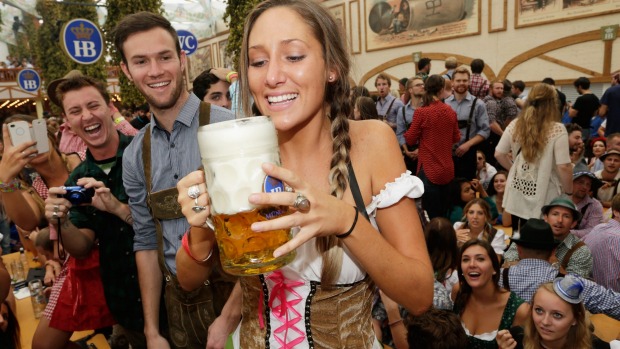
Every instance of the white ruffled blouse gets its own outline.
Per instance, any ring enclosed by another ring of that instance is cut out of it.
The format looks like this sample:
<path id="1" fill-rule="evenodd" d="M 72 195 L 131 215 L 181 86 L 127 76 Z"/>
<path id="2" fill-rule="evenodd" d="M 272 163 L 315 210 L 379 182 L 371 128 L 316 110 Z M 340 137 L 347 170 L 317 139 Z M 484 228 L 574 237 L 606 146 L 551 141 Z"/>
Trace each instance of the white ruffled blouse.
<path id="1" fill-rule="evenodd" d="M 264 274 L 266 285 L 271 293 L 275 286 L 281 287 L 282 279 L 287 280 L 283 283 L 291 289 L 286 292 L 286 301 L 289 314 L 288 318 L 279 316 L 272 310 L 269 317 L 271 331 L 270 348 L 282 348 L 282 342 L 288 343 L 299 343 L 294 346 L 295 349 L 309 348 L 308 341 L 304 338 L 306 333 L 305 321 L 290 321 L 299 315 L 303 317 L 306 300 L 311 291 L 311 281 L 320 282 L 322 266 L 322 258 L 315 246 L 315 239 L 311 239 L 296 249 L 296 258 L 288 265 L 276 271 Z M 389 207 L 406 197 L 415 199 L 421 197 L 424 191 L 423 183 L 420 179 L 412 175 L 410 171 L 406 172 L 392 182 L 386 184 L 384 189 L 374 196 L 366 208 L 371 224 L 378 230 L 375 218 L 378 209 Z M 345 245 L 341 272 L 336 284 L 352 284 L 363 280 L 366 276 L 366 272 Z M 239 348 L 239 327 L 233 336 L 235 348 Z M 377 340 L 372 349 L 382 348 Z M 290 323 L 294 322 L 293 326 L 284 323 L 288 321 Z M 282 338 L 285 333 L 287 338 Z"/>

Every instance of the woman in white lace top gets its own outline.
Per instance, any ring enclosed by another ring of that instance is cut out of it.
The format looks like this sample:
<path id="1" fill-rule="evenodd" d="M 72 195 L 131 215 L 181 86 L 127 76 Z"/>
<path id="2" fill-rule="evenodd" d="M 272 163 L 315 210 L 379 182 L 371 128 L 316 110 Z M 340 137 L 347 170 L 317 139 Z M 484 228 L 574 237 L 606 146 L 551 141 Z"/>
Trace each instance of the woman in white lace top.
<path id="1" fill-rule="evenodd" d="M 501 165 L 509 171 L 503 202 L 504 210 L 512 214 L 512 221 L 513 231 L 517 231 L 524 220 L 539 217 L 542 207 L 558 196 L 563 194 L 572 195 L 572 166 L 569 154 L 568 136 L 565 128 L 560 122 L 560 115 L 557 107 L 558 103 L 557 93 L 551 85 L 541 83 L 534 86 L 530 92 L 525 106 L 518 118 L 507 127 L 496 148 L 495 157 Z"/>

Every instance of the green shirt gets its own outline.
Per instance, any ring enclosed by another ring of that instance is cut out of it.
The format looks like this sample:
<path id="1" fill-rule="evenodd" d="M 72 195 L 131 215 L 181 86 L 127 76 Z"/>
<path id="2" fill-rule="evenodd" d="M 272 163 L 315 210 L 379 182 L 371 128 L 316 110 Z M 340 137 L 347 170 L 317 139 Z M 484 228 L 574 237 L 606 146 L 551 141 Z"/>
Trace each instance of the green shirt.
<path id="1" fill-rule="evenodd" d="M 106 299 L 109 308 L 116 321 L 123 327 L 137 331 L 143 331 L 144 323 L 137 269 L 133 247 L 134 232 L 132 226 L 113 214 L 99 210 L 89 205 L 71 207 L 70 213 L 71 222 L 77 227 L 93 230 L 99 243 L 100 255 L 100 271 Z M 124 189 L 122 181 L 122 158 L 124 149 L 128 146 L 133 138 L 120 134 L 120 140 L 119 146 L 116 156 L 116 162 L 107 175 L 97 164 L 88 150 L 86 158 L 70 175 L 65 185 L 70 186 L 76 185 L 77 179 L 85 177 L 92 177 L 104 183 L 106 187 L 110 188 L 112 194 L 122 203 L 128 203 L 128 197 Z"/>

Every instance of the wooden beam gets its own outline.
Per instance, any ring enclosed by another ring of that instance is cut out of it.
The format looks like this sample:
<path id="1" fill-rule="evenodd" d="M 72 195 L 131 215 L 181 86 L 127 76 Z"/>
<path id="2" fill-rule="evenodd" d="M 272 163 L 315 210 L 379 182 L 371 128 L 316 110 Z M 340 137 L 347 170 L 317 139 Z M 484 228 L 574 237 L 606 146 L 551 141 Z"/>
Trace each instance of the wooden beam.
<path id="1" fill-rule="evenodd" d="M 582 67 L 550 56 L 546 55 L 541 55 L 537 57 L 537 58 L 553 63 L 557 64 L 564 67 L 577 71 L 579 71 L 587 75 L 593 76 L 602 76 L 602 74 Z"/>
<path id="2" fill-rule="evenodd" d="M 569 36 L 544 44 L 522 53 L 509 60 L 500 71 L 498 75 L 502 80 L 517 66 L 533 58 L 538 57 L 554 50 L 573 45 L 590 41 L 600 40 L 600 29 L 586 32 Z"/>
<path id="3" fill-rule="evenodd" d="M 606 78 L 607 77 L 612 74 L 611 73 L 611 61 L 612 57 L 613 43 L 615 41 L 607 40 L 609 41 L 604 41 L 604 46 L 603 67 L 603 74 Z"/>

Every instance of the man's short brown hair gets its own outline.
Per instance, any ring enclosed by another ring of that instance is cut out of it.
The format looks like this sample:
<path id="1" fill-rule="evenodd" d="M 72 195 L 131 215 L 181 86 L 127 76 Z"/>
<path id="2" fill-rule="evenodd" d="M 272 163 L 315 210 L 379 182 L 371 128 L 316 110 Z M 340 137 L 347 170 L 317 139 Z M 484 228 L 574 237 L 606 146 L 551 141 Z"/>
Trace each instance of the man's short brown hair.
<path id="1" fill-rule="evenodd" d="M 471 78 L 471 72 L 465 66 L 461 65 L 454 70 L 452 77 L 453 81 L 456 74 L 467 74 L 468 78 Z"/>
<path id="2" fill-rule="evenodd" d="M 122 61 L 127 65 L 127 59 L 124 54 L 123 49 L 124 42 L 133 34 L 148 31 L 155 28 L 161 28 L 167 31 L 172 37 L 175 43 L 177 56 L 180 56 L 181 50 L 177 32 L 166 18 L 158 14 L 145 11 L 140 12 L 125 16 L 112 31 L 112 35 L 114 39 L 114 44 L 116 49 L 121 56 Z"/>
<path id="3" fill-rule="evenodd" d="M 87 87 L 91 86 L 98 90 L 104 100 L 106 104 L 109 104 L 110 98 L 105 86 L 99 81 L 93 78 L 86 76 L 76 76 L 68 79 L 60 83 L 56 89 L 56 94 L 64 111 L 64 98 L 67 93 L 71 91 L 75 91 Z"/>
<path id="4" fill-rule="evenodd" d="M 386 80 L 389 87 L 391 87 L 391 80 L 386 74 L 382 72 L 383 73 L 378 74 L 375 80 L 375 88 L 378 80 L 381 79 Z"/>

